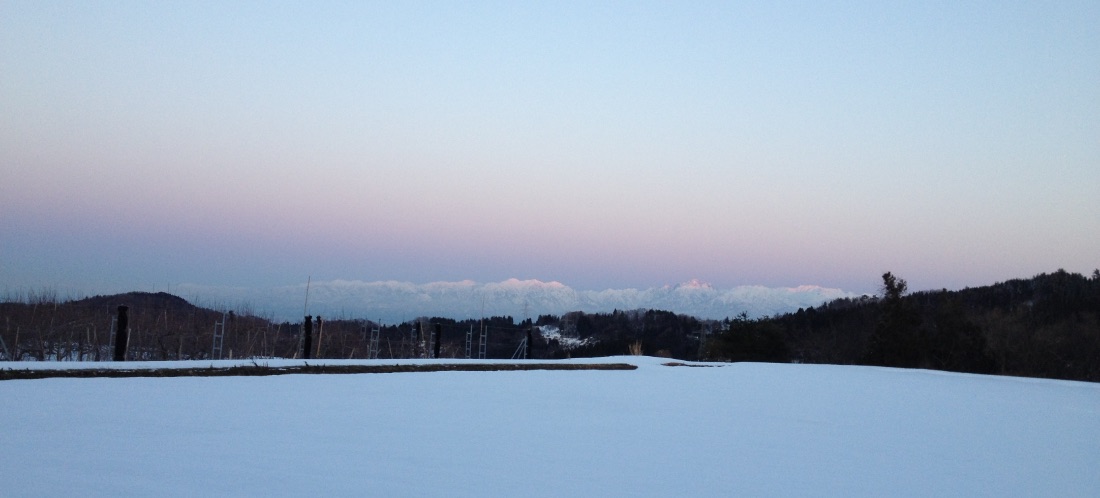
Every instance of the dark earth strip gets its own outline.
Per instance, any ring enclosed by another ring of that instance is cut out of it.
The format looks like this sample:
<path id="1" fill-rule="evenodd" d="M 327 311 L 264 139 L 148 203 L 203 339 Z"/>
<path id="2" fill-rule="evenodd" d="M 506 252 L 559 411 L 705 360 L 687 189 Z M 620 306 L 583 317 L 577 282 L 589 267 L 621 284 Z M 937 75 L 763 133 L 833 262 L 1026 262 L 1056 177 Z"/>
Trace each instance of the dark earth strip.
<path id="1" fill-rule="evenodd" d="M 0 381 L 53 378 L 85 378 L 168 377 L 260 376 L 294 374 L 350 374 L 461 371 L 511 371 L 534 370 L 636 370 L 637 366 L 623 363 L 591 364 L 518 363 L 514 364 L 427 364 L 363 365 L 309 365 L 282 367 L 270 367 L 262 365 L 246 365 L 221 368 L 210 367 L 198 368 L 131 369 L 63 369 L 59 370 L 43 369 L 0 369 Z"/>

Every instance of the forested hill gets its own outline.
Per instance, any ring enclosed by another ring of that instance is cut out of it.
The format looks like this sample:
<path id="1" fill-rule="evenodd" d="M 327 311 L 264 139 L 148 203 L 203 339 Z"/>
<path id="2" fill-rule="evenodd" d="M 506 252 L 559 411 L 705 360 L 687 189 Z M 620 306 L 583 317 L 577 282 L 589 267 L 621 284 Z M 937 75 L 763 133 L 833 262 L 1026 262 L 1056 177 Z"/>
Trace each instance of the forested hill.
<path id="1" fill-rule="evenodd" d="M 113 313 L 118 306 L 123 305 L 141 308 L 162 309 L 176 313 L 183 312 L 187 313 L 199 311 L 199 308 L 180 297 L 164 292 L 149 293 L 145 292 L 131 292 L 123 294 L 107 295 L 99 295 L 73 301 L 70 303 L 75 306 L 93 308 L 98 307 Z"/>
<path id="2" fill-rule="evenodd" d="M 882 296 L 836 300 L 818 307 L 752 322 L 741 317 L 730 322 L 731 333 L 718 335 L 706 354 L 713 357 L 727 356 L 731 359 L 763 359 L 817 363 L 861 364 L 927 368 L 957 371 L 1100 381 L 1100 270 L 1089 277 L 1060 270 L 1054 273 L 955 291 L 924 291 L 906 294 L 905 281 L 886 273 Z"/>

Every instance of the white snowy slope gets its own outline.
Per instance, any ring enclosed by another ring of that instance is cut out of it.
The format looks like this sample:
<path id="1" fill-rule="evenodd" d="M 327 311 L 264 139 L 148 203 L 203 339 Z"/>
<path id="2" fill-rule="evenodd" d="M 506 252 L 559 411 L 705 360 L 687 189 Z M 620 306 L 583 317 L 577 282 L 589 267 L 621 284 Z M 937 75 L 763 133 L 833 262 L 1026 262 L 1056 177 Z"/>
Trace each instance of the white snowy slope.
<path id="1" fill-rule="evenodd" d="M 309 314 L 381 320 L 389 324 L 424 316 L 439 316 L 458 319 L 475 318 L 483 316 L 511 316 L 521 319 L 526 311 L 532 319 L 541 313 L 559 315 L 570 311 L 609 312 L 614 310 L 657 309 L 704 318 L 721 319 L 745 313 L 752 317 L 766 316 L 818 305 L 837 298 L 857 296 L 839 289 L 810 286 L 787 288 L 772 288 L 760 286 L 742 286 L 721 290 L 696 279 L 679 285 L 639 289 L 576 290 L 559 282 L 510 279 L 495 283 L 480 283 L 469 281 L 417 284 L 393 281 L 373 282 L 338 280 L 310 283 L 309 288 Z M 200 304 L 214 302 L 231 306 L 239 302 L 246 302 L 283 320 L 300 320 L 306 305 L 306 284 L 265 289 L 205 287 L 189 284 L 176 286 L 179 294 Z"/>
<path id="2" fill-rule="evenodd" d="M 670 367 L 653 358 L 621 357 L 586 361 L 631 362 L 641 367 L 634 371 L 528 371 L 194 378 L 45 379 L 0 382 L 0 463 L 2 496 L 726 496 L 926 497 L 931 496 L 1100 497 L 1100 384 L 845 366 L 742 363 L 710 368 Z"/>

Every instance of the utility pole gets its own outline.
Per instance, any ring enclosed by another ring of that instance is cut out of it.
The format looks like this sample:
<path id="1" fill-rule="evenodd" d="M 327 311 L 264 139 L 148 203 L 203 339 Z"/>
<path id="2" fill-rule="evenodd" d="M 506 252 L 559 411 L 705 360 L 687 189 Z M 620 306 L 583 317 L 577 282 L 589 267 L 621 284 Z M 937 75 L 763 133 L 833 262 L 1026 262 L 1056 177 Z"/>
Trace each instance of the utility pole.
<path id="1" fill-rule="evenodd" d="M 486 359 L 487 339 L 487 330 L 482 320 L 479 342 L 479 359 Z"/>
<path id="2" fill-rule="evenodd" d="M 480 326 L 479 349 L 479 359 L 485 359 L 486 355 L 487 341 L 487 331 L 484 323 L 485 309 L 485 298 L 483 294 L 482 298 Z"/>

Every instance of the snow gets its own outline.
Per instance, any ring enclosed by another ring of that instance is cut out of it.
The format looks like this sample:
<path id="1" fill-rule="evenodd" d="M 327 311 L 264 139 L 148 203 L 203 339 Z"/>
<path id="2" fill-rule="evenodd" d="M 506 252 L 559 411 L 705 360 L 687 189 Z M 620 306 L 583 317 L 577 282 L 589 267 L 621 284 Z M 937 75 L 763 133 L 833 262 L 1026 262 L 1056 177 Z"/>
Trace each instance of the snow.
<path id="1" fill-rule="evenodd" d="M 305 314 L 378 320 L 388 323 L 400 322 L 419 316 L 444 316 L 462 320 L 487 316 L 512 316 L 518 319 L 528 310 L 535 316 L 543 314 L 562 314 L 573 311 L 610 312 L 614 310 L 657 309 L 708 319 L 722 319 L 736 316 L 743 312 L 754 318 L 816 306 L 835 299 L 858 295 L 837 289 L 806 285 L 792 288 L 772 288 L 760 286 L 740 286 L 722 290 L 695 278 L 680 285 L 637 289 L 576 290 L 557 281 L 521 280 L 512 278 L 501 282 L 479 283 L 469 280 L 420 284 L 393 281 L 371 282 L 341 280 L 312 282 L 309 288 L 309 312 Z M 270 312 L 278 320 L 299 321 L 303 316 L 306 288 L 304 284 L 265 289 L 224 288 L 181 284 L 175 287 L 181 295 L 200 305 L 209 305 L 207 301 L 264 303 L 272 308 L 255 310 L 265 315 Z"/>
<path id="2" fill-rule="evenodd" d="M 0 457 L 4 496 L 989 496 L 1099 496 L 1100 487 L 1100 384 L 849 366 L 738 363 L 703 368 L 663 366 L 666 360 L 638 357 L 572 360 L 576 362 L 627 362 L 640 366 L 635 371 L 531 371 L 221 377 L 46 379 L 0 382 Z M 14 367 L 80 367 L 79 363 L 7 364 Z M 279 359 L 272 366 L 303 363 Z M 251 362 L 214 362 L 218 367 Z"/>
<path id="3" fill-rule="evenodd" d="M 551 326 L 537 326 L 542 337 L 548 341 L 553 340 L 557 340 L 562 347 L 569 349 L 581 347 L 597 341 L 593 338 L 589 337 L 584 339 L 564 335 L 559 327 Z"/>

